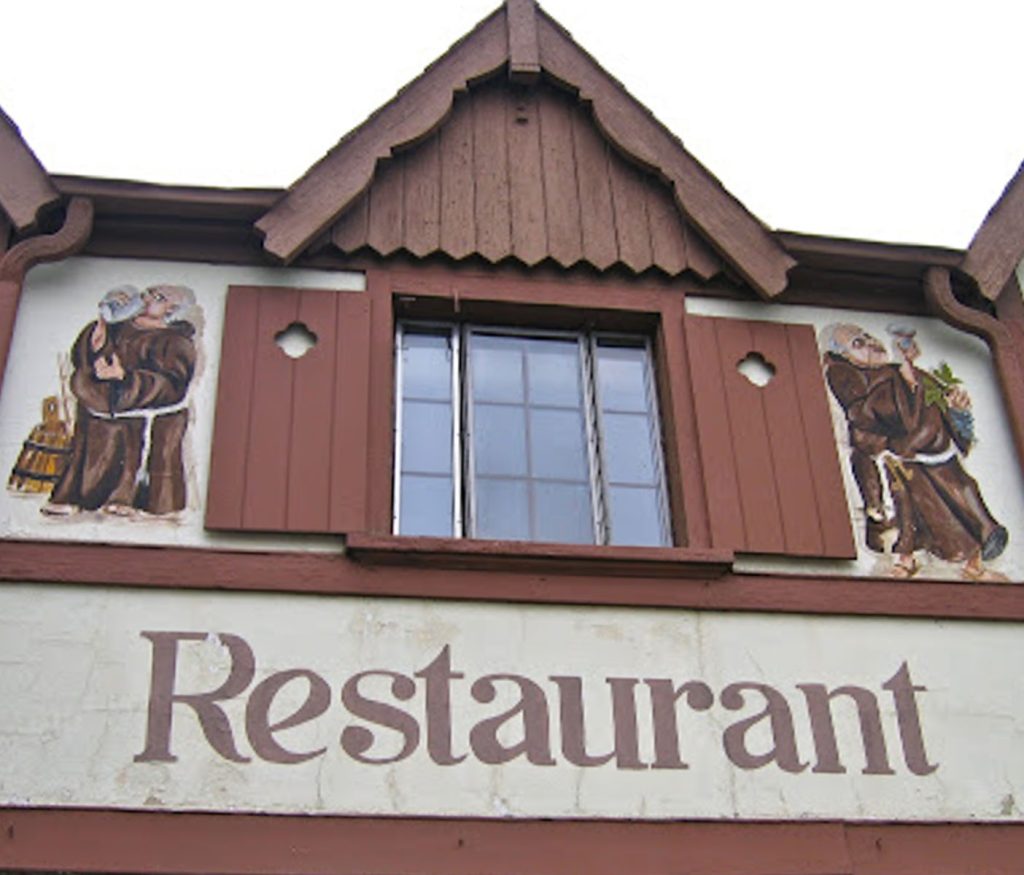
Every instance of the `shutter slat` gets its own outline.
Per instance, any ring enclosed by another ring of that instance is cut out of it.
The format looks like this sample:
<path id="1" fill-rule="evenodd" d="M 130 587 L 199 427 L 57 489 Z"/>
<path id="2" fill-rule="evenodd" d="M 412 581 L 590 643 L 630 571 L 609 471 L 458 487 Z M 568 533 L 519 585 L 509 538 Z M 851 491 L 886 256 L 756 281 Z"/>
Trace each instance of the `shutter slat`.
<path id="1" fill-rule="evenodd" d="M 714 329 L 714 320 L 706 317 L 686 316 L 686 333 L 700 450 L 704 472 L 712 546 L 718 548 L 736 548 L 746 543 L 736 470 L 732 452 L 732 436 Z"/>
<path id="2" fill-rule="evenodd" d="M 821 357 L 813 330 L 809 327 L 789 326 L 788 338 L 793 359 L 801 363 L 795 374 L 808 444 L 816 450 L 809 454 L 809 466 L 818 498 L 818 510 L 824 546 L 824 555 L 841 558 L 856 558 L 857 552 L 838 456 L 835 434 L 822 374 Z"/>
<path id="3" fill-rule="evenodd" d="M 334 401 L 335 360 L 337 349 L 336 293 L 319 290 L 303 290 L 300 294 L 298 320 L 317 336 L 316 345 L 300 358 L 293 360 L 294 382 L 287 495 L 286 529 L 294 531 L 325 531 L 328 527 L 330 492 L 329 470 L 331 465 L 331 424 Z"/>
<path id="4" fill-rule="evenodd" d="M 299 299 L 297 290 L 264 289 L 259 292 L 259 313 L 256 336 L 252 402 L 249 423 L 249 452 L 247 458 L 245 492 L 242 510 L 242 525 L 247 529 L 281 531 L 286 528 L 287 489 L 292 415 L 293 362 L 276 344 L 274 336 L 297 319 Z"/>
<path id="5" fill-rule="evenodd" d="M 738 372 L 737 366 L 751 350 L 753 341 L 749 323 L 734 320 L 722 319 L 715 322 L 720 364 L 732 431 L 732 450 L 735 463 L 748 550 L 755 552 L 781 553 L 785 547 L 766 420 L 761 391 Z"/>
<path id="6" fill-rule="evenodd" d="M 367 529 L 367 471 L 369 455 L 370 387 L 370 295 L 363 293 L 339 294 L 337 301 L 337 353 L 335 359 L 333 418 L 331 430 L 330 503 L 328 530 L 335 532 L 361 531 Z"/>
<path id="7" fill-rule="evenodd" d="M 249 423 L 258 315 L 259 292 L 254 289 L 235 287 L 229 289 L 225 309 L 225 327 L 222 344 L 207 497 L 205 524 L 209 529 L 238 529 L 241 525 L 248 450 L 248 428 L 238 426 Z"/>
<path id="8" fill-rule="evenodd" d="M 789 555 L 821 555 L 824 547 L 820 531 L 816 494 L 808 463 L 811 452 L 804 433 L 802 413 L 795 380 L 795 365 L 791 359 L 786 333 L 788 327 L 775 323 L 752 323 L 753 349 L 776 369 L 775 376 L 760 390 L 769 438 L 774 478 L 778 499 L 785 551 Z"/>

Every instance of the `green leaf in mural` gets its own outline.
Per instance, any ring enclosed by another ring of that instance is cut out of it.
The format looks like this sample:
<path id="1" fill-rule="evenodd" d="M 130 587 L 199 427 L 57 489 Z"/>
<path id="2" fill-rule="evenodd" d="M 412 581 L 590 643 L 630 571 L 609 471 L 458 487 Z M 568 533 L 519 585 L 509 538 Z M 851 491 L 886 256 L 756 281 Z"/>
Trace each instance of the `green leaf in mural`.
<path id="1" fill-rule="evenodd" d="M 926 405 L 936 405 L 944 412 L 948 411 L 947 393 L 956 386 L 962 383 L 961 379 L 956 377 L 947 361 L 942 361 L 937 367 L 928 372 L 929 379 L 925 381 L 925 394 L 924 399 Z"/>

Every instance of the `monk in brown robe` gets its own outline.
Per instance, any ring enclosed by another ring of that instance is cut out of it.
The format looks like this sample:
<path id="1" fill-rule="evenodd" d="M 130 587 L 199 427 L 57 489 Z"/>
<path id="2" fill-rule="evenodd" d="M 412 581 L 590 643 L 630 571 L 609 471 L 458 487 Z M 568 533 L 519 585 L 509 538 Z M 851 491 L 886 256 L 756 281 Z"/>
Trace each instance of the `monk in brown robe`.
<path id="1" fill-rule="evenodd" d="M 161 285 L 144 290 L 133 317 L 110 323 L 102 316 L 85 327 L 73 345 L 71 389 L 79 402 L 69 464 L 42 511 L 49 515 L 66 515 L 81 510 L 97 510 L 124 516 L 140 512 L 162 515 L 181 511 L 186 505 L 186 478 L 182 456 L 182 444 L 188 424 L 187 394 L 196 364 L 193 324 L 173 317 L 195 301 L 187 287 Z"/>
<path id="2" fill-rule="evenodd" d="M 919 570 L 914 554 L 920 549 L 946 561 L 963 563 L 962 575 L 969 579 L 1003 579 L 983 565 L 1003 553 L 1008 540 L 1007 530 L 991 516 L 975 480 L 964 470 L 960 459 L 970 451 L 973 436 L 961 424 L 970 407 L 970 398 L 960 386 L 941 387 L 935 377 L 913 365 L 921 353 L 911 330 L 894 330 L 902 363 L 890 363 L 884 345 L 857 325 L 833 325 L 824 361 L 827 381 L 848 420 L 852 470 L 864 503 L 867 543 L 872 550 L 883 552 L 882 532 L 895 528 L 893 577 L 910 577 Z M 944 404 L 926 400 L 926 395 L 941 394 Z M 925 391 L 929 383 L 934 384 L 932 393 Z"/>

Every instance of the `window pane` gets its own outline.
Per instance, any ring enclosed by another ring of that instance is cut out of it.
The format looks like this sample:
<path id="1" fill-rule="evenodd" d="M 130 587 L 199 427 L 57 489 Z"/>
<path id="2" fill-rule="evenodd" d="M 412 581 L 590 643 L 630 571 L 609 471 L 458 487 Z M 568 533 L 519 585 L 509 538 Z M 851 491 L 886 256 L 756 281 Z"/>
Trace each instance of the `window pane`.
<path id="1" fill-rule="evenodd" d="M 450 402 L 405 401 L 402 408 L 402 447 L 401 466 L 403 472 L 409 471 L 450 474 L 452 466 L 452 412 Z"/>
<path id="2" fill-rule="evenodd" d="M 399 530 L 401 534 L 452 537 L 453 502 L 451 478 L 403 475 L 401 497 Z"/>
<path id="3" fill-rule="evenodd" d="M 484 477 L 478 477 L 475 484 L 475 525 L 473 533 L 475 537 L 484 538 L 518 540 L 530 540 L 527 482 L 520 480 L 496 480 Z"/>
<path id="4" fill-rule="evenodd" d="M 647 412 L 647 393 L 645 376 L 646 360 L 646 349 L 642 347 L 618 346 L 599 344 L 597 348 L 597 376 L 599 403 L 603 410 L 611 410 Z"/>
<path id="5" fill-rule="evenodd" d="M 522 402 L 525 398 L 523 382 L 523 362 L 524 340 L 512 337 L 501 337 L 473 334 L 471 340 L 472 391 L 474 400 L 510 402 Z"/>
<path id="6" fill-rule="evenodd" d="M 402 393 L 405 398 L 448 400 L 451 394 L 451 371 L 450 340 L 448 335 L 423 334 L 408 331 L 403 334 L 402 343 L 402 374 L 403 382 Z"/>
<path id="7" fill-rule="evenodd" d="M 474 431 L 473 438 L 474 468 L 477 474 L 523 475 L 527 474 L 526 455 L 526 435 L 525 408 L 516 406 L 506 406 L 478 403 L 473 407 L 472 427 Z"/>
<path id="8" fill-rule="evenodd" d="M 533 492 L 535 518 L 534 539 L 540 541 L 567 543 L 594 543 L 595 539 L 590 488 L 588 482 L 580 485 L 534 481 Z"/>
<path id="9" fill-rule="evenodd" d="M 530 472 L 532 476 L 586 481 L 588 477 L 588 462 L 582 413 L 576 410 L 531 409 L 529 422 L 530 456 Z"/>
<path id="10" fill-rule="evenodd" d="M 565 406 L 577 408 L 581 406 L 579 345 L 576 340 L 532 339 L 527 348 L 527 369 L 529 384 L 529 400 L 531 404 Z"/>
<path id="11" fill-rule="evenodd" d="M 609 543 L 619 545 L 648 546 L 659 546 L 666 543 L 661 520 L 658 492 L 657 488 L 609 487 L 607 502 L 610 524 Z"/>
<path id="12" fill-rule="evenodd" d="M 610 483 L 654 484 L 656 479 L 650 423 L 646 415 L 614 413 L 604 413 L 600 420 L 602 431 L 602 456 L 605 467 L 605 478 Z"/>

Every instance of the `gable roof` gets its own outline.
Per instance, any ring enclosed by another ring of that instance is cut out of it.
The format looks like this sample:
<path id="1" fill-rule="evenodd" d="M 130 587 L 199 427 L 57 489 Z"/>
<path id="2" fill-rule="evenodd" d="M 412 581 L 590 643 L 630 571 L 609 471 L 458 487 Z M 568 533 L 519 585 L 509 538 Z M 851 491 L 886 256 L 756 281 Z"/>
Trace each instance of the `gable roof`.
<path id="1" fill-rule="evenodd" d="M 367 248 L 385 257 L 401 250 L 420 258 L 439 252 L 457 261 L 473 255 L 495 264 L 510 258 L 531 267 L 547 259 L 565 268 L 584 263 L 601 272 L 617 265 L 636 274 L 654 268 L 672 277 L 688 270 L 707 280 L 724 270 L 723 262 L 679 212 L 670 185 L 621 156 L 600 133 L 588 109 L 571 94 L 542 80 L 525 90 L 499 74 L 459 95 L 443 124 L 420 143 L 378 162 L 373 180 L 331 227 L 331 242 L 346 254 Z"/>
<path id="2" fill-rule="evenodd" d="M 19 129 L 9 117 L 0 108 L 0 208 L 18 232 L 23 233 L 34 227 L 42 210 L 60 199 L 60 194 L 52 184 L 45 170 L 21 136 Z"/>
<path id="3" fill-rule="evenodd" d="M 969 245 L 960 268 L 975 280 L 982 294 L 989 300 L 996 299 L 1024 257 L 1024 162 L 1019 169 L 985 219 Z"/>
<path id="4" fill-rule="evenodd" d="M 773 297 L 787 286 L 787 272 L 795 263 L 770 232 L 682 147 L 681 143 L 531 0 L 508 0 L 366 121 L 351 132 L 289 189 L 285 196 L 257 221 L 256 228 L 264 235 L 264 249 L 287 263 L 298 257 L 313 240 L 326 232 L 371 184 L 380 161 L 429 136 L 450 115 L 455 97 L 477 82 L 506 70 L 513 81 L 526 87 L 545 79 L 577 93 L 579 101 L 590 106 L 597 126 L 609 143 L 632 163 L 660 178 L 672 190 L 677 208 L 718 254 L 762 296 Z"/>

